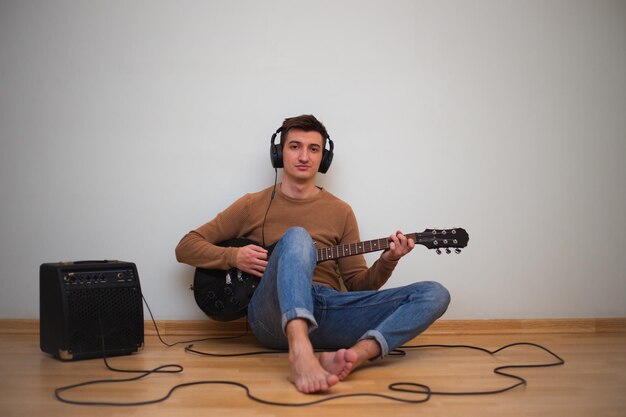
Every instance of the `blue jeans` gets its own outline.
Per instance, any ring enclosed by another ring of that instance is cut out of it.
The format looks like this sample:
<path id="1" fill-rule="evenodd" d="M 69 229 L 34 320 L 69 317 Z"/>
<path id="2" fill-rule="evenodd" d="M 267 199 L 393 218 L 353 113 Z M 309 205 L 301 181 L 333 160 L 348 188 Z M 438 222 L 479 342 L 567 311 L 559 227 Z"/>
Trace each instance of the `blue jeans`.
<path id="1" fill-rule="evenodd" d="M 268 265 L 248 307 L 248 318 L 252 331 L 260 342 L 271 348 L 286 349 L 288 345 L 285 329 L 290 320 L 300 318 L 309 321 L 309 337 L 314 347 L 320 349 L 349 348 L 362 339 L 375 339 L 381 347 L 380 358 L 420 334 L 445 312 L 450 301 L 450 294 L 441 284 L 434 282 L 419 282 L 403 287 L 374 291 L 340 292 L 328 287 L 311 283 L 317 260 L 317 253 L 313 241 L 305 229 L 296 227 L 288 230 L 279 241 L 270 258 Z"/>

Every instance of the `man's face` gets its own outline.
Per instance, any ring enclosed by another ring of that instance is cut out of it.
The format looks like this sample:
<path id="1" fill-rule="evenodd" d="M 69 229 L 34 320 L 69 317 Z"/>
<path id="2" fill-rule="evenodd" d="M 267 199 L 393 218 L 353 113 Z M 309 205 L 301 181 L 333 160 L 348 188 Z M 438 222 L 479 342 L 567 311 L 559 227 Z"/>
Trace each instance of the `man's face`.
<path id="1" fill-rule="evenodd" d="M 296 180 L 302 181 L 314 178 L 319 168 L 323 152 L 323 137 L 318 131 L 306 131 L 298 129 L 290 129 L 284 141 L 283 151 L 284 175 Z"/>

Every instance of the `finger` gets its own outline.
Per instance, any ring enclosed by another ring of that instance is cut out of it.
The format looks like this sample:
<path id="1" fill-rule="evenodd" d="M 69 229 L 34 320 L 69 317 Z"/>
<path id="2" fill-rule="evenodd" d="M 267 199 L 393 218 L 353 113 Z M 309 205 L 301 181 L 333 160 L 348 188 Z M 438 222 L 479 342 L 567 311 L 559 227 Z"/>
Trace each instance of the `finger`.
<path id="1" fill-rule="evenodd" d="M 267 258 L 267 252 L 265 251 L 258 251 L 254 248 L 250 247 L 246 247 L 245 250 L 245 254 L 247 258 L 250 262 L 255 262 L 258 260 L 266 260 Z"/>
<path id="2" fill-rule="evenodd" d="M 402 244 L 405 249 L 406 253 L 410 252 L 415 246 L 415 242 L 413 239 L 409 239 L 400 231 L 398 231 L 398 236 Z"/>
<path id="3" fill-rule="evenodd" d="M 248 245 L 249 248 L 256 252 L 267 253 L 268 251 L 264 248 L 260 246 L 251 244 L 252 245 Z"/>
<path id="4" fill-rule="evenodd" d="M 254 276 L 260 278 L 263 276 L 263 272 L 255 270 L 250 270 L 245 272 L 249 273 L 249 274 Z"/>
<path id="5" fill-rule="evenodd" d="M 266 268 L 266 265 L 259 263 L 257 264 L 255 263 L 250 265 L 249 269 L 254 272 L 257 276 L 263 274 Z"/>

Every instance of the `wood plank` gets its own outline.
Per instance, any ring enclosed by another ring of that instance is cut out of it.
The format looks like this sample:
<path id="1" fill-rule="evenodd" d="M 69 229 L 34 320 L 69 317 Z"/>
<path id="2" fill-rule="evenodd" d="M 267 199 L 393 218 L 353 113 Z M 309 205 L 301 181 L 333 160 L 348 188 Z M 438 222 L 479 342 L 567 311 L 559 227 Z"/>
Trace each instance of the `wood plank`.
<path id="1" fill-rule="evenodd" d="M 475 320 L 439 320 L 423 334 L 428 335 L 519 334 L 556 333 L 584 334 L 589 333 L 626 333 L 626 318 L 583 318 L 551 319 L 519 319 Z M 243 320 L 221 322 L 208 320 L 157 320 L 157 325 L 162 336 L 173 335 L 214 335 L 223 334 L 230 335 L 245 332 L 247 323 Z M 39 334 L 39 319 L 0 319 L 0 334 Z M 157 335 L 153 323 L 145 320 L 145 336 Z"/>
<path id="2" fill-rule="evenodd" d="M 596 321 L 596 333 L 626 333 L 626 319 L 618 318 L 597 318 Z"/>
<path id="3" fill-rule="evenodd" d="M 0 319 L 0 334 L 39 334 L 39 319 Z"/>

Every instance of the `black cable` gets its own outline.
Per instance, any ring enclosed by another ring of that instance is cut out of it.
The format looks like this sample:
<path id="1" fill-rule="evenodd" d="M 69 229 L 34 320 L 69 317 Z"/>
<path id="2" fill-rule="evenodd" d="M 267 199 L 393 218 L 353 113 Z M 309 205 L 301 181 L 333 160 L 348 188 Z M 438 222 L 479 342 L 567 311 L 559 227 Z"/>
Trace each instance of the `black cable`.
<path id="1" fill-rule="evenodd" d="M 249 330 L 248 327 L 248 323 L 246 320 L 246 328 L 244 332 L 240 334 L 232 336 L 206 337 L 208 338 L 197 339 L 184 341 L 178 341 L 173 343 L 169 343 L 165 342 L 161 335 L 155 319 L 150 307 L 147 301 L 143 295 L 142 296 L 143 302 L 147 308 L 158 337 L 158 338 L 162 344 L 168 347 L 172 347 L 181 344 L 191 343 L 203 341 L 214 340 L 227 340 L 240 338 L 248 334 Z"/>
<path id="2" fill-rule="evenodd" d="M 113 402 L 89 402 L 68 400 L 62 397 L 59 393 L 75 388 L 95 384 L 125 382 L 134 381 L 145 377 L 153 373 L 174 373 L 182 371 L 182 366 L 179 371 L 161 371 L 166 367 L 179 365 L 165 365 L 150 371 L 122 371 L 106 366 L 111 370 L 119 372 L 144 372 L 140 376 L 126 379 L 89 381 L 55 389 L 55 397 L 62 402 L 78 405 L 121 406 L 133 406 L 153 404 L 165 401 L 178 389 L 190 386 L 201 385 L 230 385 L 242 388 L 249 399 L 256 402 L 268 405 L 291 407 L 308 406 L 341 399 L 355 397 L 373 397 L 407 403 L 421 403 L 427 401 L 434 395 L 461 396 L 489 395 L 503 393 L 527 384 L 526 379 L 511 373 L 503 372 L 504 369 L 515 369 L 545 367 L 562 365 L 566 362 L 559 356 L 550 350 L 538 344 L 527 342 L 518 342 L 504 346 L 492 351 L 480 347 L 468 345 L 422 345 L 402 346 L 401 349 L 450 348 L 461 348 L 478 350 L 493 355 L 511 347 L 524 345 L 536 347 L 543 350 L 556 359 L 556 361 L 542 364 L 506 365 L 493 368 L 494 373 L 504 377 L 513 379 L 517 382 L 501 389 L 481 391 L 465 391 L 461 392 L 433 391 L 427 385 L 414 382 L 401 381 L 392 383 L 388 387 L 389 391 L 408 393 L 421 398 L 410 399 L 377 393 L 359 393 L 334 395 L 308 402 L 296 403 L 276 402 L 263 399 L 252 394 L 248 386 L 240 382 L 223 380 L 206 380 L 189 382 L 175 385 L 162 397 L 156 399 L 138 402 L 117 403 Z M 209 354 L 197 351 L 187 347 L 185 351 L 212 356 L 243 356 L 256 354 L 283 353 L 285 351 L 270 351 L 248 352 L 236 354 Z"/>
<path id="3" fill-rule="evenodd" d="M 277 185 L 277 168 L 275 168 L 275 179 L 273 188 L 269 204 L 265 213 L 262 225 L 262 245 L 265 249 L 266 246 L 265 241 L 265 236 L 264 232 L 266 220 L 268 214 L 274 198 L 275 196 L 276 189 Z"/>
<path id="4" fill-rule="evenodd" d="M 541 345 L 529 342 L 516 342 L 504 346 L 492 351 L 484 348 L 470 345 L 452 345 L 440 344 L 418 345 L 404 345 L 392 351 L 389 356 L 406 356 L 406 349 L 449 348 L 458 348 L 478 350 L 493 356 L 502 351 L 515 346 L 532 346 L 544 350 L 557 360 L 554 362 L 539 364 L 515 365 L 507 365 L 494 368 L 492 373 L 516 380 L 517 382 L 505 388 L 494 390 L 461 392 L 433 391 L 427 386 L 412 382 L 397 382 L 389 385 L 388 389 L 395 391 L 410 392 L 410 393 L 427 395 L 429 397 L 433 395 L 461 396 L 476 395 L 485 395 L 502 393 L 523 385 L 527 385 L 526 379 L 514 374 L 503 372 L 504 369 L 513 369 L 530 368 L 547 367 L 563 365 L 565 361 L 555 353 Z M 229 354 L 224 354 L 204 352 L 193 349 L 193 345 L 189 345 L 185 349 L 186 352 L 207 356 L 216 357 L 230 357 L 256 355 L 279 353 L 285 353 L 285 350 L 270 350 L 246 352 Z M 428 388 L 424 390 L 413 390 L 396 388 L 399 386 L 422 387 Z M 318 352 L 326 350 L 315 350 Z M 342 398 L 341 395 L 335 398 Z"/>
<path id="5" fill-rule="evenodd" d="M 515 380 L 513 384 L 501 389 L 481 391 L 463 391 L 459 392 L 433 391 L 426 385 L 414 382 L 394 382 L 388 386 L 388 391 L 408 393 L 419 397 L 412 399 L 377 393 L 358 393 L 333 395 L 313 401 L 298 403 L 291 403 L 270 401 L 256 396 L 251 392 L 248 386 L 240 382 L 223 380 L 205 380 L 188 382 L 175 385 L 162 397 L 150 400 L 135 402 L 105 402 L 77 401 L 64 398 L 60 393 L 81 387 L 99 384 L 129 382 L 139 380 L 155 373 L 179 373 L 183 371 L 182 366 L 174 364 L 163 365 L 151 370 L 122 370 L 111 367 L 107 360 L 102 323 L 100 321 L 103 360 L 109 370 L 116 372 L 141 373 L 135 377 L 120 379 L 111 379 L 87 381 L 58 388 L 54 391 L 55 397 L 62 402 L 75 405 L 110 406 L 136 406 L 153 404 L 165 401 L 177 390 L 181 388 L 198 385 L 227 385 L 239 387 L 244 390 L 247 397 L 251 400 L 262 404 L 287 407 L 298 407 L 314 405 L 346 398 L 361 397 L 372 397 L 407 403 L 422 403 L 427 401 L 434 395 L 462 396 L 486 395 L 503 393 L 527 384 L 526 379 L 515 374 L 504 372 L 505 369 L 514 369 L 548 367 L 562 365 L 566 362 L 555 353 L 541 345 L 529 342 L 519 342 L 506 345 L 492 351 L 481 347 L 466 345 L 446 345 L 440 344 L 418 345 L 405 345 L 394 351 L 396 355 L 402 356 L 406 355 L 405 349 L 452 348 L 460 348 L 477 350 L 493 356 L 509 348 L 516 346 L 531 346 L 541 349 L 551 355 L 557 361 L 538 364 L 512 365 L 505 365 L 494 368 L 493 372 L 498 375 Z M 220 354 L 204 352 L 192 349 L 193 345 L 185 347 L 186 352 L 216 357 L 244 356 L 266 354 L 284 353 L 284 350 L 270 350 L 229 354 Z M 161 336 L 149 306 L 144 298 L 159 338 L 163 344 L 169 347 L 186 342 L 182 341 L 171 344 L 166 343 Z M 233 337 L 224 337 L 227 339 L 244 336 L 244 334 Z M 208 338 L 200 340 L 210 340 L 219 338 Z M 165 368 L 175 368 L 170 371 Z"/>
<path id="6" fill-rule="evenodd" d="M 118 369 L 111 366 L 108 362 L 106 355 L 105 338 L 101 318 L 97 317 L 100 330 L 101 338 L 102 354 L 105 366 L 111 371 L 123 373 L 140 373 L 141 375 L 134 377 L 123 379 L 95 380 L 66 386 L 55 389 L 55 397 L 62 402 L 77 405 L 112 405 L 117 406 L 146 405 L 163 400 L 153 400 L 145 402 L 129 403 L 88 402 L 70 400 L 63 398 L 60 394 L 65 391 L 85 386 L 98 384 L 126 382 L 138 380 L 155 373 L 164 373 L 168 374 L 179 373 L 183 372 L 183 367 L 177 364 L 172 364 L 162 365 L 156 368 L 149 370 L 140 370 Z M 165 368 L 172 368 L 174 369 L 168 370 Z"/>
<path id="7" fill-rule="evenodd" d="M 532 346 L 543 350 L 556 359 L 556 361 L 547 363 L 537 364 L 515 365 L 506 365 L 494 368 L 492 373 L 516 380 L 519 382 L 501 389 L 488 391 L 458 392 L 434 391 L 429 392 L 432 395 L 463 396 L 472 395 L 485 395 L 502 393 L 513 389 L 519 386 L 527 386 L 527 380 L 517 375 L 503 372 L 504 369 L 512 369 L 533 368 L 559 366 L 565 364 L 565 361 L 559 356 L 544 346 L 530 342 L 515 342 L 491 351 L 485 348 L 469 345 L 447 345 L 441 344 L 419 345 L 413 345 L 401 346 L 400 349 L 415 349 L 438 348 L 457 348 L 472 349 L 487 353 L 493 356 L 502 351 L 515 346 Z"/>

